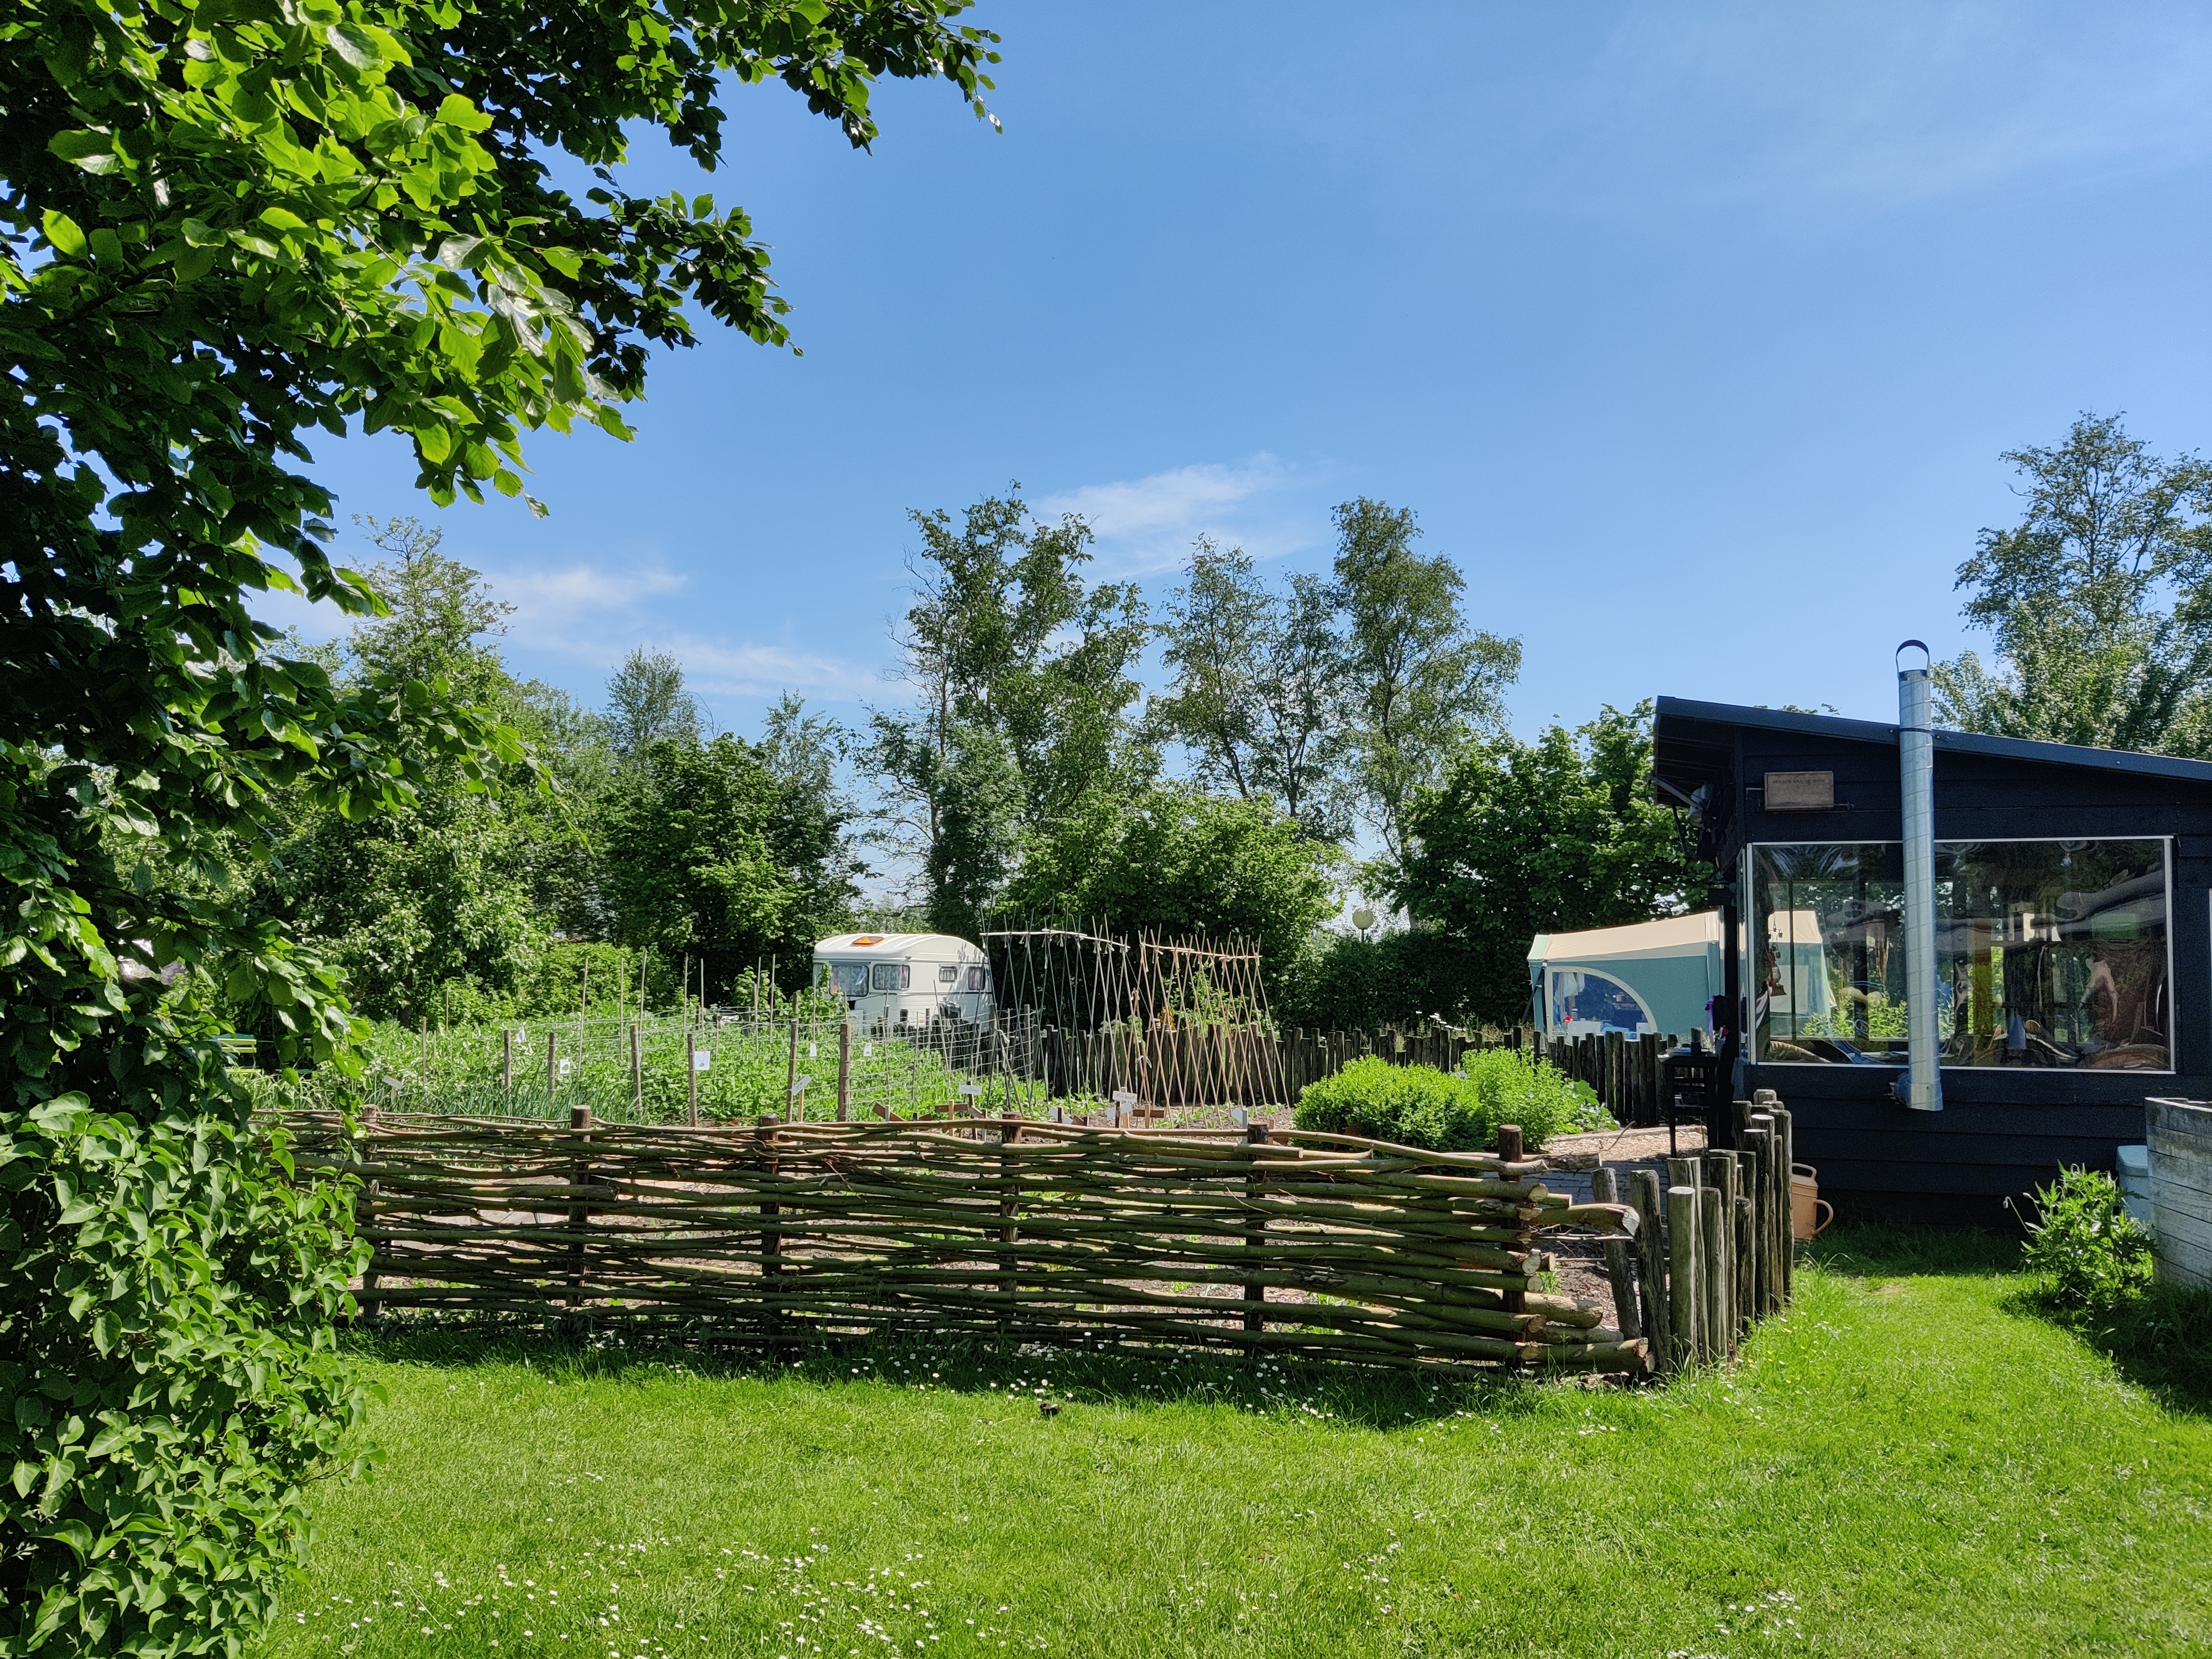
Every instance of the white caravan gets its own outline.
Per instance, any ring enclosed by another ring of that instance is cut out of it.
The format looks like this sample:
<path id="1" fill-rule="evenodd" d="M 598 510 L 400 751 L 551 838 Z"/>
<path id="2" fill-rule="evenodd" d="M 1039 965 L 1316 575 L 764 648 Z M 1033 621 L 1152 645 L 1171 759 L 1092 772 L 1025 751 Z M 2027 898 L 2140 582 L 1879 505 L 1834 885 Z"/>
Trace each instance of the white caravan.
<path id="1" fill-rule="evenodd" d="M 855 1026 L 863 1030 L 885 1032 L 947 1020 L 988 1025 L 994 1006 L 987 954 L 976 945 L 948 934 L 862 933 L 836 936 L 817 943 L 814 956 L 815 986 L 842 998 Z"/>

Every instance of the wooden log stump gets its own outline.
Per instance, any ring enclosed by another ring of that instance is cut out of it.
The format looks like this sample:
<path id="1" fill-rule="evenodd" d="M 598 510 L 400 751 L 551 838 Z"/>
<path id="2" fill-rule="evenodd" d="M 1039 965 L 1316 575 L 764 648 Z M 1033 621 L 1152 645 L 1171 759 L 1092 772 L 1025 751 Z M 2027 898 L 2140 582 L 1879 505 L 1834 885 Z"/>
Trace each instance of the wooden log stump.
<path id="1" fill-rule="evenodd" d="M 1698 1237 L 1699 1188 L 1684 1184 L 1670 1185 L 1666 1194 L 1670 1370 L 1678 1371 L 1700 1363 L 1703 1346 L 1700 1334 L 1702 1292 Z"/>
<path id="2" fill-rule="evenodd" d="M 1633 1171 L 1630 1184 L 1630 1200 L 1638 1213 L 1640 1225 L 1636 1239 L 1641 1270 L 1642 1312 L 1645 1334 L 1650 1340 L 1652 1353 L 1662 1369 L 1672 1370 L 1673 1358 L 1670 1334 L 1662 1191 L 1657 1174 L 1650 1170 Z"/>
<path id="3" fill-rule="evenodd" d="M 1644 1334 L 1633 1273 L 1630 1264 L 1629 1244 L 1625 1239 L 1608 1237 L 1603 1243 L 1604 1258 L 1613 1297 L 1616 1320 L 1625 1338 L 1634 1339 Z M 1619 1200 L 1616 1171 L 1601 1164 L 1593 1173 L 1593 1199 L 1599 1203 L 1613 1203 Z"/>
<path id="4" fill-rule="evenodd" d="M 1790 1170 L 1796 1167 L 1796 1146 L 1790 1121 L 1790 1109 L 1778 1101 L 1766 1109 L 1774 1113 L 1774 1135 L 1781 1143 L 1774 1152 L 1774 1174 L 1781 1185 L 1781 1203 L 1774 1206 L 1781 1218 L 1781 1284 L 1783 1307 L 1787 1307 L 1796 1294 L 1796 1231 L 1790 1224 Z"/>
<path id="5" fill-rule="evenodd" d="M 1700 1300 L 1698 1311 L 1701 1357 L 1708 1364 L 1721 1364 L 1728 1356 L 1728 1338 L 1724 1310 L 1724 1254 L 1722 1243 L 1722 1194 L 1717 1188 L 1708 1185 L 1695 1188 L 1698 1212 L 1697 1233 Z"/>

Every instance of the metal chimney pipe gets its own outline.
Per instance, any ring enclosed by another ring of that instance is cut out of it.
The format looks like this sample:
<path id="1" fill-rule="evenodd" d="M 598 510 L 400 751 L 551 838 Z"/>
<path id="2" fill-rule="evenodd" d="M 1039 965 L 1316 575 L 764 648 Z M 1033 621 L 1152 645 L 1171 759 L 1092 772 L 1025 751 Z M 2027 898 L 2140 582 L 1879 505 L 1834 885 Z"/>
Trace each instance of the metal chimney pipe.
<path id="1" fill-rule="evenodd" d="M 1908 1011 L 1908 1071 L 1898 1087 L 1899 1098 L 1913 1110 L 1942 1110 L 1936 1024 L 1936 925 L 1934 886 L 1932 690 L 1929 650 L 1924 642 L 1911 639 L 1899 646 L 1897 655 L 1916 646 L 1924 653 L 1920 667 L 1899 669 L 1900 772 L 1905 896 L 1904 920 Z"/>

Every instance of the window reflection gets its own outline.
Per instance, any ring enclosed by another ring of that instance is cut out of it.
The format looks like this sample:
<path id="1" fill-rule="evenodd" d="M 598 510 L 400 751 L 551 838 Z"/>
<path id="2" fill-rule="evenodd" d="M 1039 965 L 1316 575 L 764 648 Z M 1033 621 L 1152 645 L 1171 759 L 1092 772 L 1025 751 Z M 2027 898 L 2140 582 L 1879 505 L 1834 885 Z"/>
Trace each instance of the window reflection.
<path id="1" fill-rule="evenodd" d="M 1937 1027 L 1943 1065 L 2170 1070 L 2170 999 L 2167 972 L 2168 915 L 2164 843 L 2160 840 L 1940 842 L 1936 848 Z M 1758 947 L 1751 976 L 1758 1054 L 1762 1061 L 1902 1064 L 1906 1044 L 1902 854 L 1898 843 L 1758 847 L 1753 852 Z"/>

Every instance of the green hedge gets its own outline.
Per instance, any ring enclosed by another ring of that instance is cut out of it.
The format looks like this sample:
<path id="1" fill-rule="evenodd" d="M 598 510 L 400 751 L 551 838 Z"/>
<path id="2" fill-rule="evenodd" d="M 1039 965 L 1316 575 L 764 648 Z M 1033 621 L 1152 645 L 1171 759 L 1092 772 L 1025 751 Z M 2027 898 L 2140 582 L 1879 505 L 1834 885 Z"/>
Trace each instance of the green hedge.
<path id="1" fill-rule="evenodd" d="M 1450 1074 L 1426 1066 L 1399 1066 L 1376 1057 L 1364 1058 L 1303 1091 L 1294 1118 L 1301 1129 L 1352 1134 L 1435 1150 L 1475 1151 L 1494 1147 L 1498 1124 L 1517 1123 L 1532 1150 L 1559 1133 L 1609 1126 L 1612 1121 L 1586 1085 L 1574 1082 L 1548 1065 L 1505 1048 L 1468 1055 L 1461 1072 Z"/>

